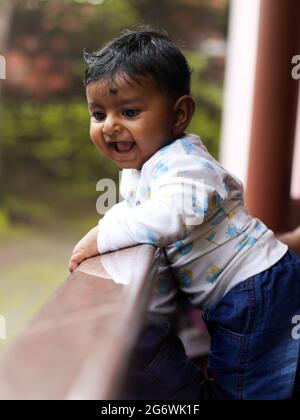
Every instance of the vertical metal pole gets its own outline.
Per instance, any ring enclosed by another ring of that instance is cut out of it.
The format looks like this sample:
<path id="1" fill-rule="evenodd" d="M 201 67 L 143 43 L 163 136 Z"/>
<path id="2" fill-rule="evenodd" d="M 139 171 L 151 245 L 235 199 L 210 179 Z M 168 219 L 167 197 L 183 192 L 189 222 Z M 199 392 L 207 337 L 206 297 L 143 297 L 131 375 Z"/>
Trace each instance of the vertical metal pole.
<path id="1" fill-rule="evenodd" d="M 251 213 L 261 219 L 271 228 L 276 231 L 285 230 L 288 226 L 288 215 L 290 199 L 290 185 L 293 149 L 295 134 L 298 88 L 298 82 L 293 79 L 291 74 L 292 68 L 291 60 L 293 56 L 299 53 L 300 0 L 262 0 L 261 5 L 261 13 L 259 30 L 258 53 L 254 96 L 253 115 L 246 199 L 246 204 Z"/>

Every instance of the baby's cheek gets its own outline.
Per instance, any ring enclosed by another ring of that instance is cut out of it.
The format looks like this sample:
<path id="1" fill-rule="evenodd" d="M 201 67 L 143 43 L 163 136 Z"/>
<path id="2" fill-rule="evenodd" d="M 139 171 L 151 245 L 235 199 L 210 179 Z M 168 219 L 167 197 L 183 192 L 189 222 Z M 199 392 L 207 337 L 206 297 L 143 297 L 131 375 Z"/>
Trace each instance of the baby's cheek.
<path id="1" fill-rule="evenodd" d="M 95 123 L 92 119 L 90 122 L 90 137 L 92 140 L 94 142 L 100 139 L 102 136 L 101 124 L 97 123 Z"/>
<path id="2" fill-rule="evenodd" d="M 97 130 L 91 128 L 90 133 L 90 138 L 91 140 L 98 149 L 103 152 L 106 147 L 106 146 L 101 137 L 101 135 L 100 137 L 98 132 L 97 134 Z"/>
<path id="3" fill-rule="evenodd" d="M 92 123 L 91 122 L 90 131 L 90 137 L 93 143 L 96 144 L 97 136 L 97 130 L 94 128 Z"/>

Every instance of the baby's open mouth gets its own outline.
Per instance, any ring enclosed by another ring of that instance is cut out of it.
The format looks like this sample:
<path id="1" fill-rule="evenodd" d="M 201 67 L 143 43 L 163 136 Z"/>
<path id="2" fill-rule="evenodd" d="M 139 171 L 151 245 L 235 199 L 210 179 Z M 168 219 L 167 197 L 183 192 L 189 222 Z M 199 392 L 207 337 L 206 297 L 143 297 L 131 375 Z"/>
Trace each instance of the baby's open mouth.
<path id="1" fill-rule="evenodd" d="M 134 144 L 134 142 L 127 142 L 121 141 L 123 142 L 114 142 L 114 146 L 115 150 L 119 153 L 126 153 L 130 152 Z"/>

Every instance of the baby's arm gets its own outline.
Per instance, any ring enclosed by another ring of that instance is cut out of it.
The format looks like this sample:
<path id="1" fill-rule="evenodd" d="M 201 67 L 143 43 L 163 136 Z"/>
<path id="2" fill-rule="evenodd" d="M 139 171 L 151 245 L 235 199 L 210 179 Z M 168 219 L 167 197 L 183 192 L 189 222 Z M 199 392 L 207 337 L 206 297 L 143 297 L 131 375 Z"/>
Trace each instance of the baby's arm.
<path id="1" fill-rule="evenodd" d="M 204 176 L 199 170 L 199 160 L 179 155 L 171 158 L 169 162 L 164 155 L 164 162 L 158 161 L 146 178 L 152 179 L 148 185 L 151 190 L 147 199 L 140 204 L 132 207 L 124 201 L 112 207 L 99 222 L 99 228 L 101 233 L 98 238 L 98 247 L 100 254 L 144 243 L 151 244 L 158 247 L 165 247 L 185 239 L 194 229 L 198 225 L 203 222 L 210 196 L 214 194 L 214 189 L 203 183 Z M 178 174 L 181 167 L 189 167 L 189 173 Z M 154 170 L 159 167 L 160 173 Z"/>
<path id="2" fill-rule="evenodd" d="M 69 272 L 73 272 L 80 263 L 84 260 L 94 256 L 99 255 L 98 246 L 97 247 L 98 226 L 96 226 L 87 233 L 76 245 L 73 250 L 71 257 L 69 261 Z"/>

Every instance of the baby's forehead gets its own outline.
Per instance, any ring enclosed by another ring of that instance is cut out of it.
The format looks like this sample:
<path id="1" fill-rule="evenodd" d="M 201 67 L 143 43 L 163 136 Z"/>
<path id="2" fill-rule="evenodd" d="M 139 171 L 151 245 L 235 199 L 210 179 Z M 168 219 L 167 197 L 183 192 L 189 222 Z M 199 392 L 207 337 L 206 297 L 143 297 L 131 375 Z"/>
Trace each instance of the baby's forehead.
<path id="1" fill-rule="evenodd" d="M 136 79 L 130 78 L 125 76 L 121 76 L 110 79 L 107 78 L 96 81 L 88 85 L 86 90 L 87 96 L 89 102 L 94 102 L 99 100 L 103 101 L 108 100 L 109 102 L 113 102 L 123 100 L 125 101 L 127 98 L 131 98 L 137 101 L 144 101 L 148 98 L 154 95 L 161 94 L 162 93 L 156 84 L 156 81 L 149 77 L 140 77 Z"/>
<path id="2" fill-rule="evenodd" d="M 124 76 L 123 77 L 119 76 L 119 77 L 109 79 L 105 79 L 99 80 L 98 85 L 100 85 L 102 89 L 106 91 L 106 93 L 110 94 L 111 95 L 117 95 L 121 93 L 125 90 L 126 91 L 135 87 L 136 82 L 135 81 Z"/>
<path id="3" fill-rule="evenodd" d="M 131 75 L 123 74 L 115 76 L 114 78 L 104 78 L 92 83 L 94 93 L 99 92 L 114 96 L 122 95 L 120 94 L 134 91 L 142 94 L 146 91 L 151 91 L 159 89 L 156 81 L 153 77 L 149 75 L 141 76 L 140 75 L 132 77 Z"/>

